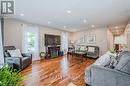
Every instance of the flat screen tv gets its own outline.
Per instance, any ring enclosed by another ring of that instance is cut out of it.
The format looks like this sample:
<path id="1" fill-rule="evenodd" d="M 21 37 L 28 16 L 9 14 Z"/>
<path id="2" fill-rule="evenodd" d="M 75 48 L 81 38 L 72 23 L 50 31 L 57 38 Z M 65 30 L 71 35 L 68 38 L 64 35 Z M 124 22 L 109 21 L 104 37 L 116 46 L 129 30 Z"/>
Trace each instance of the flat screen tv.
<path id="1" fill-rule="evenodd" d="M 61 39 L 59 35 L 55 35 L 45 34 L 45 46 L 54 45 L 60 45 L 61 43 Z"/>

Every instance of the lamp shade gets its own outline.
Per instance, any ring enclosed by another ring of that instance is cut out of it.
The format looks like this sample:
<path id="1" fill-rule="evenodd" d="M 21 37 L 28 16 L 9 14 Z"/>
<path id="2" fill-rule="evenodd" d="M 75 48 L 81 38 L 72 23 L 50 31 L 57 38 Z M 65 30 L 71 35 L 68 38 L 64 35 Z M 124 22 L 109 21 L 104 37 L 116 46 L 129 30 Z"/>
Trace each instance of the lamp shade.
<path id="1" fill-rule="evenodd" d="M 72 40 L 71 41 L 70 39 L 70 43 L 73 44 L 76 42 Z"/>
<path id="2" fill-rule="evenodd" d="M 116 36 L 114 42 L 114 44 L 127 44 L 126 41 L 126 37 L 123 35 L 119 36 Z"/>

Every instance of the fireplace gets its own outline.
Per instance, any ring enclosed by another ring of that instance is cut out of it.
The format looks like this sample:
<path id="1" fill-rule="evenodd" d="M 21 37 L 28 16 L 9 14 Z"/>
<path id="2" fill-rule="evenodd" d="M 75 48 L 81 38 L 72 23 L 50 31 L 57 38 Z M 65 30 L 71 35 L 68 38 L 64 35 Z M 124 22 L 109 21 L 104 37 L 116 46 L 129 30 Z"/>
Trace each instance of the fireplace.
<path id="1" fill-rule="evenodd" d="M 60 46 L 46 46 L 46 52 L 47 54 L 46 58 L 54 58 L 60 56 L 62 56 L 63 55 L 61 51 L 60 50 Z"/>
<path id="2" fill-rule="evenodd" d="M 61 46 L 60 42 L 61 44 L 60 36 L 58 35 L 45 34 L 44 38 L 45 37 L 46 54 L 47 54 L 46 57 L 47 58 L 52 58 L 60 56 L 64 55 L 62 54 L 64 53 L 60 51 L 60 44 Z"/>

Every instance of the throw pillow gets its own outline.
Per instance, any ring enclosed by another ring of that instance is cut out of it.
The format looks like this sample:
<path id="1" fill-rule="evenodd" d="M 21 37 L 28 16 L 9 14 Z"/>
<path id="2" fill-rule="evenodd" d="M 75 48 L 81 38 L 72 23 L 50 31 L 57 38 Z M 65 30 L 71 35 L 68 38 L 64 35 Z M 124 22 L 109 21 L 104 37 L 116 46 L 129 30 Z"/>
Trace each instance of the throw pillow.
<path id="1" fill-rule="evenodd" d="M 95 47 L 88 47 L 88 52 L 94 52 L 95 51 Z"/>
<path id="2" fill-rule="evenodd" d="M 15 49 L 17 50 L 8 50 L 9 54 L 10 52 L 11 57 L 22 57 L 21 53 L 19 49 Z"/>
<path id="3" fill-rule="evenodd" d="M 80 46 L 75 46 L 75 51 L 80 51 Z"/>

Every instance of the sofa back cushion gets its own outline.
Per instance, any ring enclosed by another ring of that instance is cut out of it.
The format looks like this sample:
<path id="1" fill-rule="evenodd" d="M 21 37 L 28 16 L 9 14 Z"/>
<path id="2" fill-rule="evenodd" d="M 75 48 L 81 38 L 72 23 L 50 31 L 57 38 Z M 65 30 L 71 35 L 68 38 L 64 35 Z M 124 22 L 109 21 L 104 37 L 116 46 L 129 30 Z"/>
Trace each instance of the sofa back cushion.
<path id="1" fill-rule="evenodd" d="M 126 53 L 121 56 L 119 61 L 115 68 L 116 70 L 124 72 L 130 74 L 130 53 L 126 54 L 128 53 Z"/>
<path id="2" fill-rule="evenodd" d="M 95 50 L 95 47 L 88 47 L 88 52 L 93 52 L 94 54 Z"/>
<path id="3" fill-rule="evenodd" d="M 4 56 L 7 57 L 11 57 L 10 52 L 9 54 L 8 50 L 15 50 L 16 49 L 15 46 L 4 46 Z"/>
<path id="4" fill-rule="evenodd" d="M 75 50 L 78 51 L 80 51 L 80 46 L 75 46 Z"/>
<path id="5" fill-rule="evenodd" d="M 86 46 L 80 46 L 80 51 L 87 51 L 87 50 Z"/>
<path id="6" fill-rule="evenodd" d="M 109 53 L 107 53 L 103 55 L 95 61 L 94 65 L 104 66 L 108 66 L 110 64 L 111 60 L 110 55 L 109 57 Z"/>
<path id="7" fill-rule="evenodd" d="M 15 49 L 17 50 L 8 50 L 8 51 L 12 58 L 13 57 L 22 57 L 21 53 L 19 49 Z"/>

